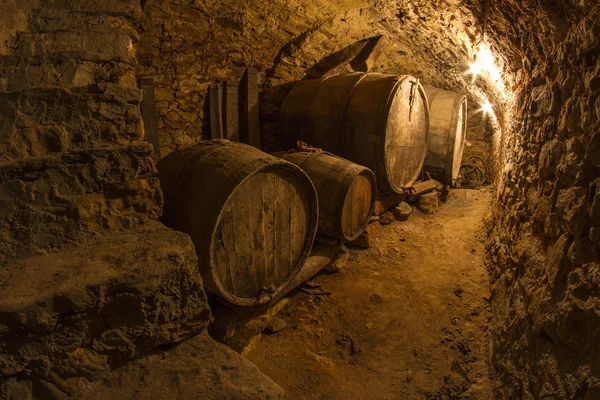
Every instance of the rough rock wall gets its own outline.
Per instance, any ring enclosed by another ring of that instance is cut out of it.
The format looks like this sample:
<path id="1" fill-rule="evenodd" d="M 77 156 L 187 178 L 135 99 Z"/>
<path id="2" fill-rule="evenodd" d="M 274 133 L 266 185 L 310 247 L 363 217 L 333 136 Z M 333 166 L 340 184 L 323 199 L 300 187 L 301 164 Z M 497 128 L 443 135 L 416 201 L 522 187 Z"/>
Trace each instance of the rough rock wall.
<path id="1" fill-rule="evenodd" d="M 152 159 L 152 146 L 145 142 L 133 145 L 76 151 L 53 156 L 39 157 L 0 163 L 0 230 L 3 239 L 0 243 L 0 268 L 17 258 L 56 251 L 73 246 L 106 233 L 131 228 L 148 221 L 157 220 L 162 213 L 162 197 L 156 168 Z"/>
<path id="2" fill-rule="evenodd" d="M 541 11 L 529 2 L 507 2 L 501 11 L 496 9 L 491 19 L 493 30 L 506 54 L 521 52 L 519 59 L 524 80 L 516 92 L 510 130 L 505 133 L 504 167 L 494 212 L 494 221 L 489 249 L 489 270 L 492 287 L 493 335 L 493 364 L 498 398 L 600 399 L 600 231 L 600 62 L 598 55 L 600 44 L 600 5 L 596 2 L 579 3 L 559 2 Z"/>
<path id="3" fill-rule="evenodd" d="M 134 69 L 136 64 L 134 44 L 137 40 L 136 23 L 140 10 L 138 1 L 67 2 L 59 0 L 18 2 L 11 0 L 0 4 L 3 26 L 0 32 L 0 161 L 100 146 L 104 144 L 120 144 L 142 139 L 143 135 L 139 106 L 141 95 L 136 82 Z"/>
<path id="4" fill-rule="evenodd" d="M 148 153 L 148 144 L 138 142 L 143 139 L 140 107 L 141 95 L 135 76 L 138 20 L 142 12 L 138 0 L 108 0 L 100 2 L 72 2 L 61 0 L 6 0 L 0 4 L 0 171 L 0 227 L 3 239 L 0 248 L 0 266 L 18 257 L 59 250 L 83 242 L 106 232 L 130 228 L 160 216 L 162 204 L 156 169 Z"/>
<path id="5" fill-rule="evenodd" d="M 345 4 L 313 3 L 301 1 L 285 2 L 281 1 L 269 2 L 258 1 L 242 2 L 232 0 L 203 2 L 180 0 L 150 0 L 145 2 L 138 55 L 140 62 L 139 75 L 155 76 L 159 134 L 162 155 L 182 146 L 210 137 L 209 122 L 208 88 L 210 84 L 219 80 L 239 80 L 246 68 L 253 67 L 259 70 L 263 81 L 270 81 L 269 85 L 299 80 L 311 65 L 304 63 L 295 69 L 295 75 L 287 71 L 299 61 L 285 59 L 285 51 L 304 39 L 324 24 L 331 23 L 334 16 L 344 13 Z M 341 45 L 337 40 L 331 40 L 330 49 L 325 49 L 327 55 Z M 311 59 L 322 56 L 323 48 L 316 45 Z M 329 34 L 326 29 L 322 34 L 319 43 L 325 38 L 339 35 Z M 283 63 L 288 68 L 280 68 L 278 63 Z M 329 29 L 340 31 L 339 27 L 333 27 Z"/>

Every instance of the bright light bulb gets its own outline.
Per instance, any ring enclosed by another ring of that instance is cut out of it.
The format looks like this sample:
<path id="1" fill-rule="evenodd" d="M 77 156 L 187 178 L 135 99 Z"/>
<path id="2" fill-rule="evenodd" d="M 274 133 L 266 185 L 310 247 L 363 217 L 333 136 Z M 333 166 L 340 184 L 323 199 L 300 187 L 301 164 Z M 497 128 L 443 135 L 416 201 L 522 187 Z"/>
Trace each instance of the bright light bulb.
<path id="1" fill-rule="evenodd" d="M 489 113 L 492 114 L 493 114 L 493 110 L 492 106 L 488 100 L 487 100 L 482 104 L 481 109 L 481 111 L 485 114 Z"/>
<path id="2" fill-rule="evenodd" d="M 495 66 L 494 59 L 493 55 L 490 49 L 486 46 L 482 44 L 479 47 L 477 55 L 477 60 L 483 70 L 490 71 L 496 68 Z"/>
<path id="3" fill-rule="evenodd" d="M 467 73 L 472 75 L 473 81 L 477 78 L 477 76 L 485 72 L 493 82 L 499 82 L 501 79 L 501 73 L 499 69 L 495 64 L 493 54 L 490 48 L 486 45 L 482 43 L 478 47 L 473 63 L 470 64 L 470 67 Z"/>
<path id="4" fill-rule="evenodd" d="M 476 61 L 470 65 L 470 68 L 468 72 L 468 73 L 473 75 L 473 79 L 474 78 L 481 73 L 482 69 L 480 64 Z"/>

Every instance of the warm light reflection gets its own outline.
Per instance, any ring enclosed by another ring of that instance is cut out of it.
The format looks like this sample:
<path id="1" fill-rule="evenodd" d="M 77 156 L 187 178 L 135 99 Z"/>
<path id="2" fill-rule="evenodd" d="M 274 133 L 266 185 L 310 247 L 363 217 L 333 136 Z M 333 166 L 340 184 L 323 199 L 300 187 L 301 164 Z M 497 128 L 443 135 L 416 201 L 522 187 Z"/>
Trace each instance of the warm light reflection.
<path id="1" fill-rule="evenodd" d="M 482 105 L 481 107 L 481 111 L 485 114 L 489 113 L 493 113 L 493 109 L 492 106 L 489 101 L 486 100 Z"/>
<path id="2" fill-rule="evenodd" d="M 470 64 L 470 69 L 466 72 L 472 75 L 474 81 L 477 77 L 477 76 L 483 73 L 486 72 L 494 83 L 500 82 L 501 78 L 501 73 L 499 68 L 495 65 L 494 58 L 490 48 L 486 44 L 482 43 L 479 46 L 475 56 L 474 62 Z"/>
<path id="3" fill-rule="evenodd" d="M 473 80 L 475 80 L 477 76 L 481 73 L 481 67 L 478 62 L 475 62 L 470 65 L 470 69 L 467 72 L 472 75 L 473 75 Z"/>

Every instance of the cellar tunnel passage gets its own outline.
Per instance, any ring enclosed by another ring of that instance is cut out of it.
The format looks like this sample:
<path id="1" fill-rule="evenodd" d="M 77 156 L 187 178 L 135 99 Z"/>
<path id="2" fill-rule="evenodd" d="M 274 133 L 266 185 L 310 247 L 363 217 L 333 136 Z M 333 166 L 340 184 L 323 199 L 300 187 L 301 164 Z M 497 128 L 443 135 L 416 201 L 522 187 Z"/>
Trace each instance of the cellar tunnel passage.
<path id="1" fill-rule="evenodd" d="M 600 399 L 600 78 L 600 5 L 597 1 L 389 0 L 107 0 L 80 2 L 64 0 L 1 0 L 0 11 L 0 398 L 50 398 L 173 397 L 202 393 L 208 398 L 282 398 L 288 396 L 335 398 L 340 394 L 359 393 L 365 398 L 431 397 Z M 463 189 L 446 189 L 425 154 L 435 153 L 435 139 L 406 134 L 413 150 L 428 142 L 422 157 L 399 157 L 386 164 L 392 148 L 402 148 L 401 137 L 383 136 L 376 122 L 398 117 L 388 126 L 411 127 L 433 119 L 425 92 L 429 87 L 466 95 Z M 334 89 L 309 110 L 286 108 L 286 101 L 298 87 L 322 87 L 353 79 L 361 80 L 342 98 Z M 381 174 L 392 165 L 402 165 L 401 158 L 421 173 L 407 185 L 391 185 L 401 173 Z M 382 228 L 368 250 L 352 249 L 345 236 L 365 228 L 354 247 Z M 402 113 L 367 112 L 369 106 L 386 103 L 378 94 L 385 93 Z M 287 329 L 253 342 L 257 328 L 278 331 L 276 312 L 289 323 Z M 340 149 L 337 155 L 315 152 L 318 138 Z M 317 119 L 340 99 L 348 102 L 333 118 Z M 350 259 L 342 273 L 331 274 L 340 255 Z M 239 290 L 227 308 L 214 297 Z M 368 224 L 362 220 L 371 196 L 375 206 Z M 417 338 L 412 357 L 404 353 L 411 337 Z M 293 371 L 285 364 L 287 356 L 304 366 Z M 365 376 L 377 384 L 377 392 L 366 391 Z M 215 342 L 241 337 L 249 336 L 227 347 Z M 431 236 L 445 244 L 428 252 Z M 383 152 L 362 153 L 384 141 Z M 422 212 L 438 206 L 438 197 L 447 200 L 431 215 Z M 398 355 L 402 362 L 393 366 L 386 354 Z M 296 143 L 308 132 L 316 142 Z M 240 323 L 239 314 L 252 315 L 251 323 Z M 290 126 L 298 128 L 299 137 L 286 135 Z M 331 175 L 349 179 L 333 185 Z M 228 142 L 208 140 L 222 136 L 234 139 Z M 342 192 L 357 201 L 339 201 Z M 297 158 L 310 158 L 311 169 Z M 326 213 L 318 206 L 330 199 Z M 195 155 L 210 153 L 201 163 Z M 337 393 L 333 381 L 345 384 Z M 300 155 L 285 154 L 295 146 Z M 231 349 L 242 351 L 255 365 Z"/>

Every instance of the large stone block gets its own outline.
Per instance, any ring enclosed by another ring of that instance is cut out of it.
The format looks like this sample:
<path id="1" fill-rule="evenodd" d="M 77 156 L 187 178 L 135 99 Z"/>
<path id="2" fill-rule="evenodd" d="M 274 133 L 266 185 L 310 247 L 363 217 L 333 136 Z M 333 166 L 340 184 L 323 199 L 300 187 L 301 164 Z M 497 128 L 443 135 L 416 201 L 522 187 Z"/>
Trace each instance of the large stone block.
<path id="1" fill-rule="evenodd" d="M 108 31 L 83 30 L 73 31 L 59 31 L 39 33 L 20 33 L 13 54 L 20 57 L 47 60 L 65 61 L 72 58 L 87 61 L 100 62 L 117 61 L 136 64 L 135 55 L 133 50 L 132 31 L 115 29 Z"/>
<path id="2" fill-rule="evenodd" d="M 541 85 L 533 88 L 531 93 L 532 97 L 531 112 L 533 116 L 557 115 L 560 107 L 560 94 L 558 90 L 549 85 Z"/>
<path id="3" fill-rule="evenodd" d="M 89 386 L 90 382 L 101 380 L 114 368 L 160 345 L 180 342 L 205 329 L 210 318 L 210 312 L 197 268 L 197 260 L 192 242 L 187 235 L 169 229 L 158 222 L 151 222 L 128 231 L 106 235 L 96 241 L 59 253 L 24 259 L 0 269 L 0 398 L 56 398 L 43 394 L 49 391 L 72 395 Z"/>
<path id="4" fill-rule="evenodd" d="M 98 63 L 73 60 L 69 60 L 61 63 L 43 63 L 34 65 L 23 62 L 13 65 L 0 68 L 0 91 L 8 92 L 29 90 L 39 88 L 79 88 L 105 82 L 118 83 L 122 88 L 123 92 L 127 94 L 127 89 L 137 89 L 134 66 L 122 63 Z M 120 98 L 130 98 L 131 94 Z"/>
<path id="5" fill-rule="evenodd" d="M 131 23 L 141 14 L 140 0 L 130 0 L 124 1 L 120 0 L 67 3 L 63 1 L 58 1 L 50 0 L 55 3 L 51 5 L 44 4 L 44 7 L 34 10 L 30 19 L 29 26 L 30 30 L 36 32 L 46 32 L 72 30 L 79 31 L 86 29 L 98 30 L 115 28 L 116 27 L 135 29 Z M 132 32 L 133 36 L 137 33 Z"/>
<path id="6" fill-rule="evenodd" d="M 225 399 L 248 400 L 285 399 L 283 390 L 249 361 L 226 346 L 214 341 L 206 334 L 201 334 L 167 352 L 158 352 L 147 356 L 126 365 L 113 372 L 102 382 L 81 393 L 80 398 L 88 400 L 123 399 L 149 400 L 154 399 L 172 400 L 183 399 L 194 399 L 217 400 Z"/>
<path id="7" fill-rule="evenodd" d="M 141 116 L 139 108 L 142 93 L 137 89 L 130 89 L 111 83 L 103 83 L 70 90 L 55 88 L 44 88 L 0 94 L 0 160 L 39 156 L 49 153 L 96 147 L 108 144 L 122 144 L 142 139 Z"/>
<path id="8" fill-rule="evenodd" d="M 38 254 L 72 246 L 90 239 L 104 232 L 131 228 L 148 221 L 157 219 L 162 214 L 162 194 L 152 156 L 152 147 L 147 142 L 121 147 L 104 148 L 68 153 L 53 157 L 35 158 L 0 164 L 0 230 L 2 239 L 0 243 L 0 266 L 7 264 L 13 259 L 27 255 Z"/>

